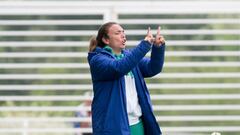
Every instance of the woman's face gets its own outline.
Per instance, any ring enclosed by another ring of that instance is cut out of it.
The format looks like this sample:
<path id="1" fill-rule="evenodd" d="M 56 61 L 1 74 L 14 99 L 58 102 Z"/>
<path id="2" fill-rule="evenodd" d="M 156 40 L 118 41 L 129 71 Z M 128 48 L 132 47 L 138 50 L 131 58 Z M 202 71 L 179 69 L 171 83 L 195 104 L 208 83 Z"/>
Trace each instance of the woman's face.
<path id="1" fill-rule="evenodd" d="M 104 39 L 106 44 L 108 44 L 113 50 L 116 54 L 122 53 L 121 52 L 121 50 L 125 48 L 126 38 L 124 31 L 124 29 L 119 25 L 117 24 L 115 24 L 111 26 L 108 31 L 108 37 L 109 37 L 108 39 Z"/>

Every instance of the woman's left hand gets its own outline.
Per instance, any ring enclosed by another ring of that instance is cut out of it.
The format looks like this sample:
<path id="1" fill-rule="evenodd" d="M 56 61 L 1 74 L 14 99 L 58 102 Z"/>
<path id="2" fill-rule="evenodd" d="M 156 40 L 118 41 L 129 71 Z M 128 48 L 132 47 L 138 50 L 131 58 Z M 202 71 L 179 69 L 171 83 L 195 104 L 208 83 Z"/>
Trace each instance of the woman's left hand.
<path id="1" fill-rule="evenodd" d="M 159 25 L 157 32 L 154 43 L 154 45 L 159 46 L 163 45 L 164 43 L 165 45 L 165 39 L 164 38 L 160 33 L 161 28 Z"/>

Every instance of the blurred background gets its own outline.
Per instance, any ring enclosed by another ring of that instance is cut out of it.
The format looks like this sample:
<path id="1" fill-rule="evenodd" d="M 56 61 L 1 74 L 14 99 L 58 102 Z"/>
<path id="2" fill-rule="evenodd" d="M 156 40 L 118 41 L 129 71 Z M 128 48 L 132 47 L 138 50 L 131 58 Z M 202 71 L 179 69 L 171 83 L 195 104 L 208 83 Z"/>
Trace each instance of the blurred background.
<path id="1" fill-rule="evenodd" d="M 240 135 L 240 1 L 236 0 L 158 0 L 125 1 L 119 0 L 112 1 L 88 0 L 60 1 L 28 0 L 1 0 L 0 5 L 0 135 L 79 135 L 83 133 L 91 133 L 91 119 L 89 114 L 90 108 L 89 103 L 92 98 L 92 84 L 87 61 L 88 46 L 90 37 L 95 35 L 100 25 L 109 21 L 115 21 L 123 26 L 127 35 L 127 48 L 133 48 L 146 34 L 146 30 L 150 26 L 155 34 L 159 24 L 162 29 L 161 34 L 166 38 L 167 48 L 163 72 L 153 78 L 146 79 L 147 85 L 150 91 L 155 115 L 162 129 L 164 135 L 209 135 L 214 131 L 219 132 L 223 135 Z"/>

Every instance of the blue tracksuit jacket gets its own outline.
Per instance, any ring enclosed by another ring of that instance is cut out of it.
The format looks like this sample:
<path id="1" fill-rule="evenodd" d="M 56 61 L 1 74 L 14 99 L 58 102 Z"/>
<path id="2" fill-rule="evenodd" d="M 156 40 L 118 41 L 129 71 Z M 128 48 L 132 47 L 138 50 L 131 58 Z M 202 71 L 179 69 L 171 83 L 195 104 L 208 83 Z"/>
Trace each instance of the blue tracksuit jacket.
<path id="1" fill-rule="evenodd" d="M 116 60 L 114 56 L 109 52 L 101 48 L 97 47 L 94 52 L 90 52 L 88 55 L 88 60 L 92 77 L 94 96 L 92 104 L 92 117 L 93 135 L 130 135 L 130 130 L 128 121 L 128 117 L 126 107 L 125 85 L 124 76 L 131 70 L 135 78 L 136 87 L 140 106 L 142 111 L 142 120 L 144 124 L 144 129 L 145 135 L 161 135 L 161 131 L 159 126 L 154 116 L 153 111 L 151 105 L 150 96 L 143 77 L 151 77 L 161 72 L 163 66 L 165 45 L 159 47 L 153 46 L 151 47 L 150 43 L 146 41 L 141 41 L 139 45 L 133 49 L 129 50 L 123 50 L 124 56 L 121 60 Z M 144 57 L 152 47 L 151 56 L 152 57 L 148 58 Z"/>

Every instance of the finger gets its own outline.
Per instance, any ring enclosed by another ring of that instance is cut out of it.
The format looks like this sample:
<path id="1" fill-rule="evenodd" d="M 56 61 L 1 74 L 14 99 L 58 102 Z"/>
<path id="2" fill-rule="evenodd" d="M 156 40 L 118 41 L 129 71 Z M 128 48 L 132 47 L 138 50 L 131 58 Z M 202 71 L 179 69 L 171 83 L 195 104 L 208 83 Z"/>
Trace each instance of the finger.
<path id="1" fill-rule="evenodd" d="M 148 27 L 147 34 L 148 37 L 150 31 L 150 27 Z"/>
<path id="2" fill-rule="evenodd" d="M 165 42 L 165 39 L 164 38 L 160 38 L 161 43 L 162 42 Z"/>
<path id="3" fill-rule="evenodd" d="M 164 39 L 164 37 L 160 35 L 158 38 L 160 41 L 160 39 Z"/>
<path id="4" fill-rule="evenodd" d="M 151 41 L 152 43 L 155 42 L 155 38 L 151 38 Z"/>
<path id="5" fill-rule="evenodd" d="M 165 39 L 163 38 L 161 38 L 160 41 L 161 44 L 164 44 L 165 43 Z"/>
<path id="6" fill-rule="evenodd" d="M 151 31 L 151 27 L 148 27 L 148 31 L 147 36 L 151 36 L 152 35 Z"/>
<path id="7" fill-rule="evenodd" d="M 161 27 L 159 26 L 158 26 L 157 35 L 161 35 L 160 34 Z"/>

